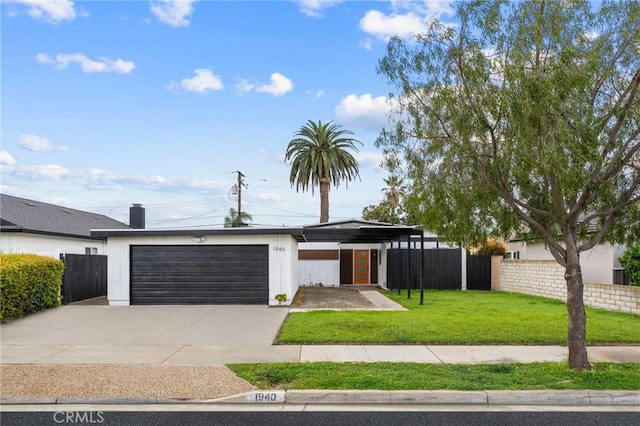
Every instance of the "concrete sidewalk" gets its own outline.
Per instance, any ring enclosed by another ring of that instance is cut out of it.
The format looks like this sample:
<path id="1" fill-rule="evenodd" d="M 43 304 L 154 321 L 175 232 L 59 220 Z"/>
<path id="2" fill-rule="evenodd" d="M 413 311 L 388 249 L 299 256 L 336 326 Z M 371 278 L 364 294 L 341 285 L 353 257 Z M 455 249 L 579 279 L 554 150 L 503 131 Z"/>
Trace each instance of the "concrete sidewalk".
<path id="1" fill-rule="evenodd" d="M 76 345 L 60 346 L 4 345 L 0 347 L 0 364 L 73 364 L 84 365 L 99 364 L 198 365 L 241 363 L 314 362 L 410 362 L 440 364 L 562 362 L 567 360 L 569 350 L 561 346 L 485 346 L 387 345 L 238 345 L 223 346 L 211 345 L 172 345 L 136 346 Z M 640 346 L 593 346 L 588 348 L 589 357 L 592 362 L 640 362 Z"/>

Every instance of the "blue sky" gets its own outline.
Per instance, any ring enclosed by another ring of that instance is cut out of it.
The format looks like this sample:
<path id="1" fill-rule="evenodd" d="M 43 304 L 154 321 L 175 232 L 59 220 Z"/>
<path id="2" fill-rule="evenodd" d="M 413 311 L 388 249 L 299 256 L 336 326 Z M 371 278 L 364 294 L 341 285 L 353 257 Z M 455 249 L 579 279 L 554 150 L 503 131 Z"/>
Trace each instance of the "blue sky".
<path id="1" fill-rule="evenodd" d="M 255 225 L 277 226 L 316 223 L 319 217 L 319 193 L 299 193 L 289 184 L 289 166 L 282 157 L 296 130 L 308 120 L 334 121 L 355 132 L 364 145 L 355 157 L 359 160 L 361 180 L 330 189 L 330 221 L 359 217 L 364 206 L 381 202 L 386 172 L 379 167 L 382 157 L 373 142 L 386 121 L 389 107 L 386 98 L 390 88 L 376 70 L 391 34 L 406 37 L 423 30 L 430 18 L 452 19 L 448 4 L 438 1 L 122 1 L 2 0 L 1 9 L 1 189 L 3 193 L 105 214 L 127 223 L 129 205 L 139 202 L 146 207 L 148 228 L 221 226 L 228 209 L 238 204 L 228 195 L 238 169 L 245 174 L 248 187 L 242 193 L 243 209 L 253 215 Z"/>

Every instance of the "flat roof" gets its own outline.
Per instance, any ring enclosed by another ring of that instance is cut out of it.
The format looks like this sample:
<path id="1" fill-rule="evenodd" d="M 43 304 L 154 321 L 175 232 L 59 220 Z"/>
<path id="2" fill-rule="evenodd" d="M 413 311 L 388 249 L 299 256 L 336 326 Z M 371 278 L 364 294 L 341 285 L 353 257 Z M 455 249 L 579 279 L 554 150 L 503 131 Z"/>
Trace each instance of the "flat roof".
<path id="1" fill-rule="evenodd" d="M 190 237 L 223 235 L 278 235 L 289 234 L 299 242 L 329 242 L 352 243 L 379 243 L 397 240 L 407 236 L 422 235 L 422 229 L 402 225 L 382 226 L 374 226 L 366 225 L 355 228 L 325 228 L 313 226 L 307 227 L 258 228 L 249 227 L 204 229 L 107 229 L 91 230 L 91 236 L 104 238 L 113 237 L 192 236 Z M 427 237 L 426 241 L 435 241 L 434 237 Z"/>

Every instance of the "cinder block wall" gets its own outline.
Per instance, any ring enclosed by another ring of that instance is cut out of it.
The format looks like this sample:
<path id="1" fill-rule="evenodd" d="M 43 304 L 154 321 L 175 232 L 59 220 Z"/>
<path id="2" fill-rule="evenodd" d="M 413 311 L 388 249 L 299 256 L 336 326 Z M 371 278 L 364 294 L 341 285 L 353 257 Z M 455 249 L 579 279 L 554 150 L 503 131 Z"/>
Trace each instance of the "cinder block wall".
<path id="1" fill-rule="evenodd" d="M 501 279 L 499 287 L 501 291 L 524 293 L 566 301 L 566 285 L 564 277 L 564 269 L 554 261 L 534 260 L 502 260 L 500 274 Z M 585 283 L 584 288 L 584 301 L 586 305 L 609 310 L 640 314 L 640 287 L 635 287 L 609 284 Z"/>

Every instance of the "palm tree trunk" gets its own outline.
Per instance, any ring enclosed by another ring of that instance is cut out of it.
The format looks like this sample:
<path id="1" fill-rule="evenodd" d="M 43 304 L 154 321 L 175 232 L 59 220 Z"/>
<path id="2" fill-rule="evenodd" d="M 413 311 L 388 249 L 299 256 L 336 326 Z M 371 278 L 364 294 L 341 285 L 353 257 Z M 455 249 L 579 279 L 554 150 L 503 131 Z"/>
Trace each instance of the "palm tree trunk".
<path id="1" fill-rule="evenodd" d="M 565 277 L 567 289 L 568 332 L 569 367 L 574 370 L 590 370 L 591 368 L 588 358 L 586 343 L 586 316 L 583 297 L 583 281 L 579 259 L 579 255 L 574 238 L 565 238 L 567 259 L 565 269 Z"/>
<path id="2" fill-rule="evenodd" d="M 325 223 L 329 221 L 329 196 L 330 182 L 328 178 L 321 178 L 319 183 L 320 191 L 320 223 Z"/>

